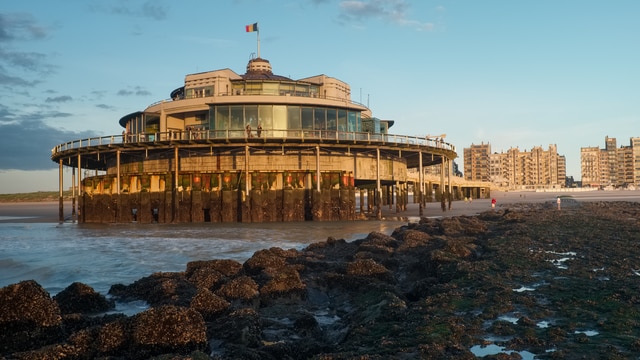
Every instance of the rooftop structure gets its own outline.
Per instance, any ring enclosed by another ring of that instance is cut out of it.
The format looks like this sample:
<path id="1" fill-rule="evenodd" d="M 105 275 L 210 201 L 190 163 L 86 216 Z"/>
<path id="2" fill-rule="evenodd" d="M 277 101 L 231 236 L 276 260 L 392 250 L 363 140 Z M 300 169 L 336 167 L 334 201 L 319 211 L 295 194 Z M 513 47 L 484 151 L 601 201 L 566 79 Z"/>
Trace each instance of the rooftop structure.
<path id="1" fill-rule="evenodd" d="M 369 108 L 352 100 L 348 83 L 325 75 L 319 75 L 296 80 L 273 74 L 271 64 L 266 59 L 254 58 L 248 62 L 245 74 L 238 74 L 229 68 L 186 75 L 184 85 L 170 92 L 170 99 L 157 102 L 140 111 L 123 116 L 118 122 L 124 129 L 122 134 L 67 142 L 52 149 L 52 160 L 59 164 L 61 180 L 63 166 L 77 167 L 78 195 L 78 220 L 84 222 L 235 222 L 326 220 L 351 220 L 367 215 L 380 216 L 380 205 L 393 202 L 401 210 L 407 201 L 409 184 L 420 201 L 434 200 L 431 195 L 435 189 L 440 197 L 462 191 L 445 187 L 444 170 L 438 185 L 424 182 L 424 166 L 439 166 L 447 170 L 456 155 L 454 146 L 440 139 L 389 134 L 394 121 L 374 118 Z M 410 178 L 407 169 L 418 169 L 418 178 Z M 82 179 L 82 170 L 95 170 Z"/>

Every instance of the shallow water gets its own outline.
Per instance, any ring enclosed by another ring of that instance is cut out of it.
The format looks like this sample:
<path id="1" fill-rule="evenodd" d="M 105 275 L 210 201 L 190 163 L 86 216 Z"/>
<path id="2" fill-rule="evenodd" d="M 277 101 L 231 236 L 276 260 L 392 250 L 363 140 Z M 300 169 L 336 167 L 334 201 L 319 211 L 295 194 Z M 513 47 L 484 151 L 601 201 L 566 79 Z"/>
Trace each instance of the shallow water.
<path id="1" fill-rule="evenodd" d="M 326 240 L 329 236 L 350 241 L 366 237 L 372 230 L 389 234 L 396 228 L 407 223 L 400 221 L 354 221 L 348 222 L 309 222 L 238 224 L 146 224 L 0 223 L 0 287 L 26 280 L 35 280 L 53 296 L 74 282 L 81 282 L 93 287 L 98 292 L 106 294 L 111 285 L 118 283 L 128 284 L 155 272 L 184 271 L 188 262 L 196 260 L 229 259 L 243 262 L 258 250 L 273 247 L 302 249 L 309 244 Z"/>

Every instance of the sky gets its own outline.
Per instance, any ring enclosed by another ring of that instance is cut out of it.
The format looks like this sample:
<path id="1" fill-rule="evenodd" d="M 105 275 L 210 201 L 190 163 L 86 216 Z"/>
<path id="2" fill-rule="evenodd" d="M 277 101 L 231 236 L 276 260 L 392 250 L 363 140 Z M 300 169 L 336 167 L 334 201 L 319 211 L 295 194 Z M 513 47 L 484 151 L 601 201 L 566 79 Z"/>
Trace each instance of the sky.
<path id="1" fill-rule="evenodd" d="M 463 149 L 473 144 L 489 143 L 493 153 L 516 147 L 523 151 L 554 144 L 567 161 L 567 175 L 580 180 L 580 147 L 604 146 L 605 136 L 616 137 L 619 145 L 629 145 L 630 137 L 640 137 L 640 0 L 544 0 L 532 1 L 486 0 L 184 0 L 23 0 L 1 2 L 0 14 L 0 193 L 58 190 L 58 165 L 50 160 L 51 148 L 65 142 L 95 136 L 122 134 L 118 119 L 169 97 L 171 91 L 183 85 L 186 74 L 229 68 L 242 75 L 249 59 L 257 53 L 257 33 L 245 33 L 245 25 L 259 23 L 260 56 L 270 61 L 274 73 L 296 79 L 325 74 L 350 84 L 352 100 L 368 105 L 377 118 L 396 120 L 389 133 L 418 136 L 447 134 L 445 140 L 457 146 L 459 168 L 463 169 Z M 70 186 L 71 170 L 64 167 L 65 187 Z"/>

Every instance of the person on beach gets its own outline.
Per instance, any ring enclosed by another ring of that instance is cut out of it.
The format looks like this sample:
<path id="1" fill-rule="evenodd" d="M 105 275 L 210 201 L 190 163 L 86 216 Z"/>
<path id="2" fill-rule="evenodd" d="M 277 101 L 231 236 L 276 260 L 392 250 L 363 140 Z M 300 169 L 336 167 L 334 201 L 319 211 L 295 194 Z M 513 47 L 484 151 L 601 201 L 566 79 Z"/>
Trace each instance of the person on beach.
<path id="1" fill-rule="evenodd" d="M 495 206 L 497 201 L 494 197 L 493 199 L 492 197 L 491 204 L 492 209 L 495 209 Z"/>

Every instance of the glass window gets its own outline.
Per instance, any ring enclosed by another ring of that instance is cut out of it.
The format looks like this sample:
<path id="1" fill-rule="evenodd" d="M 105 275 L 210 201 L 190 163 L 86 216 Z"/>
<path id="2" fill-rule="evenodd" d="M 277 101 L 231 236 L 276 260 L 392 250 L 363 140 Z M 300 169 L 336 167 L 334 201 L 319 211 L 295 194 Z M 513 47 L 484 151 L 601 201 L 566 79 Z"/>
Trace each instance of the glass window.
<path id="1" fill-rule="evenodd" d="M 343 109 L 339 109 L 338 112 L 338 122 L 339 126 L 342 125 L 342 126 L 347 125 L 344 131 L 354 131 L 352 130 L 351 130 L 347 123 L 347 111 Z"/>
<path id="2" fill-rule="evenodd" d="M 243 106 L 231 106 L 230 109 L 231 114 L 230 123 L 230 130 L 240 130 L 244 129 L 245 126 L 244 121 Z"/>
<path id="3" fill-rule="evenodd" d="M 287 127 L 287 107 L 284 105 L 273 105 L 273 129 L 278 130 L 284 130 L 280 131 L 274 132 L 274 136 L 279 137 L 286 137 L 286 131 L 284 131 Z"/>
<path id="4" fill-rule="evenodd" d="M 216 112 L 215 119 L 216 123 L 215 128 L 219 130 L 225 130 L 229 128 L 229 107 L 227 106 L 217 106 L 216 108 Z"/>
<path id="5" fill-rule="evenodd" d="M 326 130 L 326 109 L 324 108 L 314 108 L 314 129 L 317 130 Z"/>
<path id="6" fill-rule="evenodd" d="M 349 111 L 348 114 L 348 127 L 349 131 L 355 131 L 359 132 L 363 130 L 358 126 L 357 116 L 358 112 Z"/>
<path id="7" fill-rule="evenodd" d="M 301 112 L 302 118 L 302 129 L 309 129 L 309 130 L 313 129 L 313 108 L 309 108 L 303 107 Z"/>
<path id="8" fill-rule="evenodd" d="M 262 89 L 262 83 L 260 82 L 247 82 L 245 85 L 245 94 L 250 95 L 258 95 L 261 93 Z"/>
<path id="9" fill-rule="evenodd" d="M 256 105 L 247 105 L 244 107 L 245 117 L 245 122 L 248 123 L 253 127 L 257 128 L 258 123 L 258 106 Z"/>
<path id="10" fill-rule="evenodd" d="M 209 129 L 214 130 L 216 130 L 217 129 L 215 119 L 215 107 L 213 106 L 211 106 L 209 110 Z"/>
<path id="11" fill-rule="evenodd" d="M 287 110 L 287 117 L 288 123 L 287 128 L 291 130 L 293 129 L 297 130 L 302 128 L 301 122 L 300 107 L 296 106 L 289 106 Z"/>
<path id="12" fill-rule="evenodd" d="M 271 83 L 265 82 L 264 84 L 263 82 L 262 94 L 267 95 L 278 95 L 279 93 L 279 84 L 277 83 Z"/>
<path id="13" fill-rule="evenodd" d="M 295 85 L 293 84 L 289 84 L 281 83 L 280 86 L 280 95 L 292 95 L 295 90 Z"/>
<path id="14" fill-rule="evenodd" d="M 327 130 L 334 130 L 338 129 L 339 130 L 336 118 L 336 109 L 327 109 Z M 340 130 L 342 131 L 344 131 L 344 130 Z"/>
<path id="15" fill-rule="evenodd" d="M 309 95 L 309 86 L 307 85 L 301 84 L 297 84 L 296 87 L 296 96 L 304 96 L 308 97 Z"/>
<path id="16" fill-rule="evenodd" d="M 270 130 L 274 128 L 273 125 L 273 106 L 271 105 L 260 105 L 259 108 L 259 123 L 261 124 L 262 128 L 266 130 L 268 129 Z"/>

